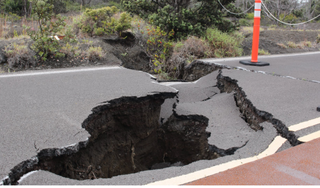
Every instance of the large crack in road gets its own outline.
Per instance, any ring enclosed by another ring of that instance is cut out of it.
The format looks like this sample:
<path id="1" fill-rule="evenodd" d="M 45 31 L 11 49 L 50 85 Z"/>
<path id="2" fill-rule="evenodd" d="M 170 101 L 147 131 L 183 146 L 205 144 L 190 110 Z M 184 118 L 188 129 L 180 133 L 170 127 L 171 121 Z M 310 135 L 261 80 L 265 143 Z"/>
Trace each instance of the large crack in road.
<path id="1" fill-rule="evenodd" d="M 104 102 L 100 105 L 92 109 L 92 113 L 81 125 L 91 135 L 87 140 L 67 147 L 43 149 L 34 157 L 20 163 L 12 169 L 7 178 L 3 180 L 3 185 L 17 185 L 21 177 L 30 172 L 38 170 L 45 170 L 67 178 L 79 180 L 105 178 L 110 178 L 114 176 L 161 168 L 186 165 L 196 161 L 205 159 L 210 160 L 229 155 L 233 155 L 238 149 L 244 147 L 246 143 L 223 149 L 209 143 L 210 132 L 206 131 L 209 119 L 203 115 L 195 114 L 184 115 L 176 113 L 176 108 L 179 104 L 179 92 L 159 92 L 140 97 L 122 97 Z M 280 135 L 287 139 L 292 146 L 301 144 L 293 132 L 288 131 L 287 127 L 270 113 L 257 109 L 234 79 L 223 75 L 220 67 L 214 67 L 211 71 L 219 71 L 216 78 L 212 85 L 216 87 L 220 93 L 233 93 L 234 101 L 240 112 L 242 119 L 255 131 L 263 131 L 262 123 L 267 122 L 271 123 Z M 208 101 L 216 96 L 217 90 L 210 88 L 210 92 L 199 101 Z M 191 76 L 191 79 L 198 78 L 198 76 Z"/>

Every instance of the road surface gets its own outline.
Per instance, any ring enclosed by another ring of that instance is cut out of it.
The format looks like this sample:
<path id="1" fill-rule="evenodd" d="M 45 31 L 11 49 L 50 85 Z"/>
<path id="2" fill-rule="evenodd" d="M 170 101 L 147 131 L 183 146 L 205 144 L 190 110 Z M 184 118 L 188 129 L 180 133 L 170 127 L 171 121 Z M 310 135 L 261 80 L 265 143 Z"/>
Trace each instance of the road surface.
<path id="1" fill-rule="evenodd" d="M 123 96 L 144 96 L 150 93 L 179 91 L 180 101 L 176 109 L 178 114 L 200 114 L 209 118 L 209 125 L 207 129 L 211 134 L 208 141 L 220 148 L 226 149 L 231 147 L 240 146 L 247 142 L 246 146 L 236 151 L 234 155 L 227 156 L 212 160 L 200 160 L 184 166 L 145 171 L 103 179 L 78 181 L 62 177 L 46 171 L 36 171 L 25 176 L 19 183 L 23 185 L 144 185 L 161 184 L 180 185 L 244 164 L 243 160 L 253 157 L 256 160 L 293 147 L 285 139 L 278 135 L 271 123 L 266 122 L 262 123 L 263 131 L 254 131 L 239 117 L 240 113 L 234 101 L 233 94 L 221 93 L 216 88 L 217 72 L 212 73 L 194 82 L 186 83 L 158 83 L 147 73 L 116 67 L 99 67 L 97 68 L 79 68 L 59 70 L 36 71 L 6 74 L 0 75 L 0 94 L 1 98 L 0 115 L 1 136 L 0 157 L 0 179 L 6 178 L 12 168 L 19 163 L 36 155 L 37 151 L 46 148 L 58 148 L 67 146 L 87 139 L 89 135 L 81 126 L 82 121 L 91 113 L 91 109 L 103 102 Z M 231 69 L 222 69 L 222 75 L 238 80 L 238 85 L 243 88 L 248 98 L 257 109 L 271 113 L 276 118 L 280 120 L 303 141 L 308 141 L 319 137 L 320 123 L 320 114 L 316 109 L 320 104 L 320 62 L 320 53 L 308 53 L 277 56 L 268 56 L 259 59 L 270 63 L 270 67 L 249 67 L 239 64 L 239 60 L 246 59 L 250 57 L 225 59 L 206 59 L 201 61 L 225 65 Z M 211 169 L 220 165 L 225 166 L 234 162 L 238 163 L 218 170 Z"/>

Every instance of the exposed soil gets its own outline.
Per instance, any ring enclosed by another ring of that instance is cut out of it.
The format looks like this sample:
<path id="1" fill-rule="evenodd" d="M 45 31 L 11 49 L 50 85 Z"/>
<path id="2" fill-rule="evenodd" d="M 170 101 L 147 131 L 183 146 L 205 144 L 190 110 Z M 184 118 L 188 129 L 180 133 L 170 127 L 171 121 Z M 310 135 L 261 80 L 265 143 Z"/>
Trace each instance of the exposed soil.
<path id="1" fill-rule="evenodd" d="M 263 28 L 260 34 L 259 48 L 269 52 L 271 54 L 277 54 L 294 53 L 314 51 L 320 51 L 320 44 L 316 44 L 317 37 L 320 31 L 304 30 L 306 31 L 290 30 L 264 30 Z M 246 39 L 243 43 L 244 55 L 250 55 L 252 47 L 252 33 L 246 35 Z M 302 47 L 292 48 L 289 47 L 285 48 L 280 46 L 279 44 L 283 44 L 287 46 L 287 42 L 293 42 L 297 44 L 307 41 L 312 43 L 312 47 L 305 47 L 307 46 Z"/>
<path id="2" fill-rule="evenodd" d="M 178 103 L 178 93 L 172 92 L 165 92 L 152 94 L 142 97 L 123 97 L 114 99 L 94 108 L 86 120 L 82 123 L 82 127 L 91 134 L 87 141 L 83 141 L 67 147 L 43 149 L 35 156 L 18 164 L 12 169 L 8 176 L 3 182 L 4 185 L 14 185 L 18 184 L 18 180 L 26 173 L 37 170 L 44 170 L 49 171 L 61 176 L 79 180 L 103 178 L 109 178 L 117 175 L 133 173 L 146 170 L 163 168 L 171 166 L 182 166 L 200 160 L 205 159 L 209 160 L 228 155 L 233 155 L 236 150 L 246 145 L 234 147 L 224 150 L 208 143 L 208 138 L 212 134 L 206 131 L 209 119 L 201 115 L 178 115 L 172 108 L 173 112 L 166 122 L 159 121 L 162 105 L 166 99 L 174 98 Z"/>
<path id="3" fill-rule="evenodd" d="M 50 57 L 47 61 L 43 62 L 39 61 L 34 66 L 32 65 L 28 67 L 17 67 L 10 69 L 7 63 L 0 63 L 0 73 L 27 70 L 36 70 L 60 68 L 75 67 L 84 66 L 82 67 L 108 65 L 121 65 L 127 68 L 145 71 L 146 72 L 150 72 L 150 59 L 133 35 L 129 34 L 126 40 L 118 38 L 115 36 L 90 38 L 88 39 L 79 39 L 83 43 L 78 47 L 84 52 L 86 52 L 90 46 L 101 46 L 106 55 L 104 59 L 98 59 L 90 60 L 82 55 L 75 57 L 56 58 Z M 320 51 L 320 44 L 315 43 L 320 32 L 320 23 L 312 23 L 307 25 L 303 25 L 292 29 L 293 28 L 277 28 L 273 29 L 261 27 L 259 48 L 264 50 L 272 54 L 277 54 L 294 53 L 316 51 Z M 21 43 L 28 44 L 29 47 L 32 43 L 31 39 L 21 38 L 9 38 L 13 36 L 13 31 L 6 35 L 6 39 L 0 41 L 0 56 L 5 47 L 10 44 L 15 43 L 19 44 Z M 245 40 L 242 45 L 243 49 L 243 55 L 246 56 L 251 55 L 252 41 L 252 33 L 245 34 Z M 290 41 L 299 44 L 306 41 L 311 42 L 312 46 L 307 48 L 307 46 L 294 48 L 288 47 L 287 42 Z M 16 24 L 14 29 L 21 33 L 19 24 Z M 287 48 L 279 45 L 283 44 L 287 46 Z"/>

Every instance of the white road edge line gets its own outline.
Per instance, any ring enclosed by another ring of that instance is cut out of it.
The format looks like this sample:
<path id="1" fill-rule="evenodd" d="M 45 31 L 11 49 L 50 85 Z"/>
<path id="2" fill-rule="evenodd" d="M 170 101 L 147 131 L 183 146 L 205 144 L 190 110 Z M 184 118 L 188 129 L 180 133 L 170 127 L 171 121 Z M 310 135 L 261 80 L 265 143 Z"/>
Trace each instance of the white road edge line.
<path id="1" fill-rule="evenodd" d="M 294 125 L 293 125 L 288 128 L 291 131 L 297 131 L 313 126 L 317 124 L 320 124 L 320 117 L 318 118 L 307 121 Z"/>
<path id="2" fill-rule="evenodd" d="M 203 61 L 211 63 L 217 62 L 221 62 L 233 60 L 240 60 L 251 59 L 251 56 L 245 56 L 241 57 L 225 58 L 212 58 L 202 59 L 198 59 L 199 61 Z M 265 58 L 277 58 L 281 57 L 296 56 L 300 56 L 311 55 L 320 54 L 320 52 L 308 52 L 304 53 L 296 53 L 292 54 L 278 55 L 266 55 L 260 56 L 258 57 L 262 59 Z"/>
<path id="3" fill-rule="evenodd" d="M 116 66 L 111 67 L 111 66 L 109 67 L 105 67 L 93 68 L 75 69 L 69 70 L 65 70 L 59 71 L 61 70 L 49 71 L 38 72 L 24 73 L 10 74 L 0 75 L 0 78 L 6 78 L 17 77 L 34 76 L 43 75 L 60 74 L 68 73 L 85 72 L 92 71 L 107 70 L 118 69 L 122 69 L 122 67 Z"/>
<path id="4" fill-rule="evenodd" d="M 280 136 L 276 136 L 267 149 L 258 155 L 252 157 L 241 159 L 236 160 L 221 164 L 205 169 L 201 170 L 191 173 L 175 177 L 159 181 L 147 184 L 147 186 L 152 185 L 180 185 L 184 184 L 219 173 L 238 166 L 264 158 L 273 154 L 288 140 Z M 305 128 L 313 126 L 319 123 L 320 117 L 315 119 L 311 120 L 294 125 L 290 126 L 288 130 L 301 130 Z M 320 137 L 320 131 L 312 133 L 303 137 L 299 138 L 300 141 L 307 142 Z"/>
<path id="5" fill-rule="evenodd" d="M 320 138 L 320 131 L 316 131 L 318 132 L 315 132 L 305 136 L 299 138 L 298 140 L 304 142 L 308 142 L 315 139 Z"/>

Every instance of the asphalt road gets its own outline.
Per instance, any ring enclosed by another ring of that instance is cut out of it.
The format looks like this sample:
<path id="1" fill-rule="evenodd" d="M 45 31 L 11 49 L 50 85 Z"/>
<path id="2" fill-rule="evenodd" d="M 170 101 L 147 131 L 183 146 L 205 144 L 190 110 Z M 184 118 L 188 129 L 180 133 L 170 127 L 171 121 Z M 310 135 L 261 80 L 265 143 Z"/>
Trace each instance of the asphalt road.
<path id="1" fill-rule="evenodd" d="M 209 117 L 209 124 L 207 131 L 212 132 L 208 142 L 224 149 L 236 146 L 240 146 L 247 141 L 247 145 L 239 150 L 233 155 L 219 158 L 215 160 L 204 160 L 195 162 L 185 166 L 146 171 L 104 179 L 79 181 L 66 178 L 44 171 L 39 171 L 32 173 L 19 182 L 23 185 L 88 185 L 92 184 L 107 185 L 141 185 L 153 183 L 174 185 L 186 183 L 193 180 L 181 176 L 193 173 L 235 160 L 254 156 L 266 150 L 277 136 L 277 132 L 270 123 L 263 123 L 264 130 L 256 132 L 249 128 L 243 120 L 239 117 L 240 113 L 234 102 L 233 95 L 221 93 L 215 88 L 217 72 L 212 73 L 195 82 L 187 83 L 156 83 L 148 74 L 118 67 L 100 67 L 102 68 L 72 69 L 16 73 L 0 75 L 0 94 L 1 98 L 0 109 L 1 142 L 0 149 L 0 179 L 5 178 L 13 167 L 19 163 L 36 155 L 38 149 L 62 147 L 86 140 L 89 135 L 81 126 L 82 121 L 91 113 L 91 109 L 102 102 L 123 96 L 144 96 L 152 92 L 179 91 L 180 102 L 177 107 L 177 114 L 200 114 Z M 236 79 L 254 105 L 260 110 L 267 111 L 285 123 L 289 127 L 313 119 L 320 117 L 320 113 L 315 110 L 320 104 L 320 62 L 320 53 L 310 53 L 281 56 L 269 56 L 259 58 L 270 63 L 269 67 L 250 67 L 239 64 L 239 60 L 249 58 L 213 59 L 207 59 L 202 61 L 226 65 L 237 69 L 223 69 L 223 75 Z M 320 122 L 312 126 L 295 132 L 301 137 L 320 130 Z M 291 147 L 285 140 L 274 152 L 281 151 Z"/>

